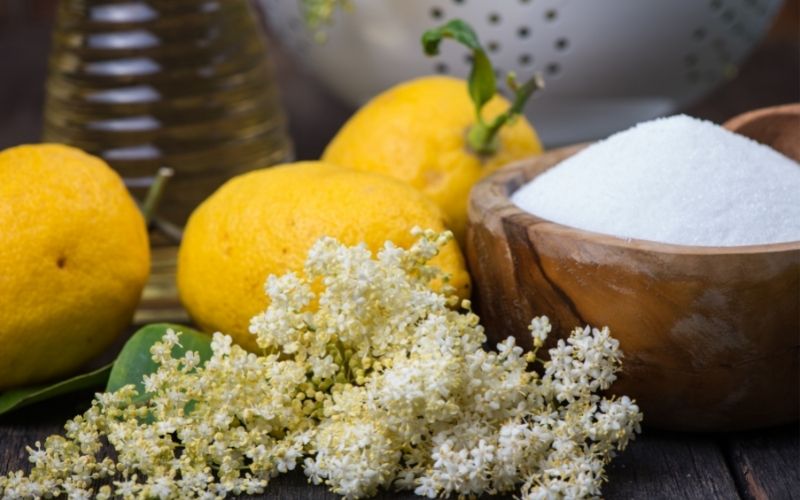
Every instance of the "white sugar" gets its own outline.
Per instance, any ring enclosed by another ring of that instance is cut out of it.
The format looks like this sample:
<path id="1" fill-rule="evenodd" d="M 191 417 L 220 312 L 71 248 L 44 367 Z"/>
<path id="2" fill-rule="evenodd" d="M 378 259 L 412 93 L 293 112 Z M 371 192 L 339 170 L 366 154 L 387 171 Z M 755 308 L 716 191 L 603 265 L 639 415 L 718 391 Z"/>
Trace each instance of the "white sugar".
<path id="1" fill-rule="evenodd" d="M 800 241 L 800 165 L 772 149 L 709 122 L 680 115 L 643 123 L 595 144 L 557 165 L 518 190 L 512 197 L 513 202 L 526 211 L 548 220 L 576 228 L 622 237 L 685 245 L 712 246 L 735 246 Z"/>

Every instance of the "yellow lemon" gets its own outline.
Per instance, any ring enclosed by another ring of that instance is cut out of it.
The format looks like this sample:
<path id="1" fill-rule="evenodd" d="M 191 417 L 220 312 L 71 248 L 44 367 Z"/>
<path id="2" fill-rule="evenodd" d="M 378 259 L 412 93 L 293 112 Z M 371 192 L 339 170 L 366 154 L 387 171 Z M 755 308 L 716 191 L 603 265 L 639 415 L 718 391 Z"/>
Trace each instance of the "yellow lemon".
<path id="1" fill-rule="evenodd" d="M 66 146 L 51 144 L 17 146 L 0 153 L 0 389 L 32 384 L 68 374 L 105 349 L 129 324 L 149 272 L 149 254 L 148 237 L 143 218 L 118 175 L 100 159 Z"/>
<path id="2" fill-rule="evenodd" d="M 437 76 L 420 78 L 396 86 L 377 96 L 363 107 L 344 125 L 324 151 L 322 160 L 347 167 L 389 175 L 407 183 L 427 194 L 446 213 L 447 221 L 459 240 L 463 241 L 467 218 L 467 203 L 470 190 L 475 182 L 506 163 L 540 153 L 542 148 L 535 131 L 524 117 L 519 117 L 499 130 L 497 152 L 484 158 L 470 151 L 466 142 L 467 131 L 476 121 L 474 106 L 468 94 L 466 82 L 454 78 Z M 483 109 L 483 115 L 488 122 L 509 108 L 508 100 L 496 95 Z"/>
<path id="3" fill-rule="evenodd" d="M 321 236 L 332 236 L 348 246 L 363 242 L 375 253 L 389 240 L 406 249 L 416 240 L 409 232 L 415 226 L 437 230 L 444 230 L 443 218 L 439 209 L 419 191 L 389 177 L 346 169 L 319 162 L 301 162 L 256 171 L 231 179 L 195 210 L 186 227 L 178 258 L 178 285 L 182 301 L 194 320 L 206 331 L 220 331 L 231 335 L 240 345 L 255 351 L 256 344 L 248 329 L 250 319 L 269 305 L 262 288 L 268 275 L 301 270 L 309 249 Z M 432 262 L 452 275 L 452 284 L 466 297 L 470 285 L 463 258 L 455 242 L 451 241 Z"/>

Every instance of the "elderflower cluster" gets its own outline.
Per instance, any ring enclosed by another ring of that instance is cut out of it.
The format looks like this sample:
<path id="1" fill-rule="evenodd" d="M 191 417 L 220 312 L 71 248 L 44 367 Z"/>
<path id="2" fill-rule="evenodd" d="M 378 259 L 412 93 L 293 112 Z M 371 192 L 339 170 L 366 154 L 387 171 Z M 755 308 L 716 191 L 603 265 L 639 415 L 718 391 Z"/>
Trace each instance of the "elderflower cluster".
<path id="1" fill-rule="evenodd" d="M 384 488 L 408 489 L 427 497 L 520 491 L 524 499 L 598 497 L 606 463 L 638 433 L 642 414 L 628 397 L 604 397 L 596 393 L 609 387 L 620 367 L 621 354 L 608 329 L 578 328 L 549 351 L 549 361 L 536 357 L 552 327 L 546 317 L 534 318 L 530 326 L 534 350 L 526 354 L 510 336 L 492 351 L 483 350 L 486 336 L 469 304 L 429 288 L 431 280 L 447 283 L 438 270 L 426 265 L 451 235 L 418 230 L 418 242 L 407 251 L 387 243 L 375 259 L 364 246 L 346 247 L 331 238 L 322 238 L 310 251 L 302 276 L 292 273 L 268 279 L 265 288 L 271 302 L 266 311 L 252 319 L 251 329 L 263 354 L 247 353 L 219 332 L 213 336 L 212 357 L 202 366 L 195 351 L 176 359 L 170 355 L 181 336 L 172 330 L 150 349 L 159 369 L 144 380 L 148 401 L 137 406 L 135 386 L 95 396 L 91 409 L 67 423 L 65 436 L 52 436 L 30 449 L 31 473 L 13 472 L 0 478 L 0 496 L 12 498 L 67 495 L 74 498 L 219 498 L 232 494 L 263 492 L 272 476 L 302 467 L 309 480 L 348 498 L 367 497 Z M 100 452 L 105 441 L 117 451 L 113 459 Z M 95 480 L 105 480 L 107 485 L 97 488 Z"/>

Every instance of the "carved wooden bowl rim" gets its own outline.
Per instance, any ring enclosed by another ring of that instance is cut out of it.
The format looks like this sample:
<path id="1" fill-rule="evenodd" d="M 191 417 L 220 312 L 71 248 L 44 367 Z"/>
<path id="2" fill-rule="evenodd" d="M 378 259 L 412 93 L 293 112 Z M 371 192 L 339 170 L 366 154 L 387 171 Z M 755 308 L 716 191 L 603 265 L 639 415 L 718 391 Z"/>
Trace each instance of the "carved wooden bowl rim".
<path id="1" fill-rule="evenodd" d="M 791 103 L 761 108 L 749 111 L 738 115 L 725 122 L 722 126 L 728 129 L 734 131 L 758 121 L 776 117 L 787 117 L 800 119 L 800 103 Z M 799 157 L 794 160 L 800 161 Z"/>
<path id="2" fill-rule="evenodd" d="M 479 219 L 493 218 L 498 215 L 508 217 L 514 224 L 524 227 L 536 227 L 537 231 L 556 232 L 565 237 L 583 241 L 589 241 L 606 246 L 663 254 L 708 256 L 728 255 L 776 254 L 786 252 L 800 252 L 800 241 L 753 245 L 729 246 L 701 246 L 674 244 L 633 238 L 625 238 L 568 226 L 545 219 L 525 211 L 511 201 L 511 195 L 528 182 L 592 143 L 585 143 L 551 150 L 537 156 L 510 163 L 488 176 L 476 185 L 471 196 L 471 204 L 478 208 Z"/>

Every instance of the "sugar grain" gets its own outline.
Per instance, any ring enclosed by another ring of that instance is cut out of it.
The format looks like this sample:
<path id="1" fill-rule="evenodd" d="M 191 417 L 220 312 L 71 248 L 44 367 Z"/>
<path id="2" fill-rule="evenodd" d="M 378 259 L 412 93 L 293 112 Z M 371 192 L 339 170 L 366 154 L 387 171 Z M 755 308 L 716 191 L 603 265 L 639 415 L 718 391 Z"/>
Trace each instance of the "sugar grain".
<path id="1" fill-rule="evenodd" d="M 711 123 L 682 115 L 642 123 L 585 149 L 542 174 L 516 192 L 511 200 L 523 209 L 542 218 L 568 226 L 615 236 L 684 245 L 711 246 L 735 246 L 800 241 L 800 165 L 770 148 Z"/>

